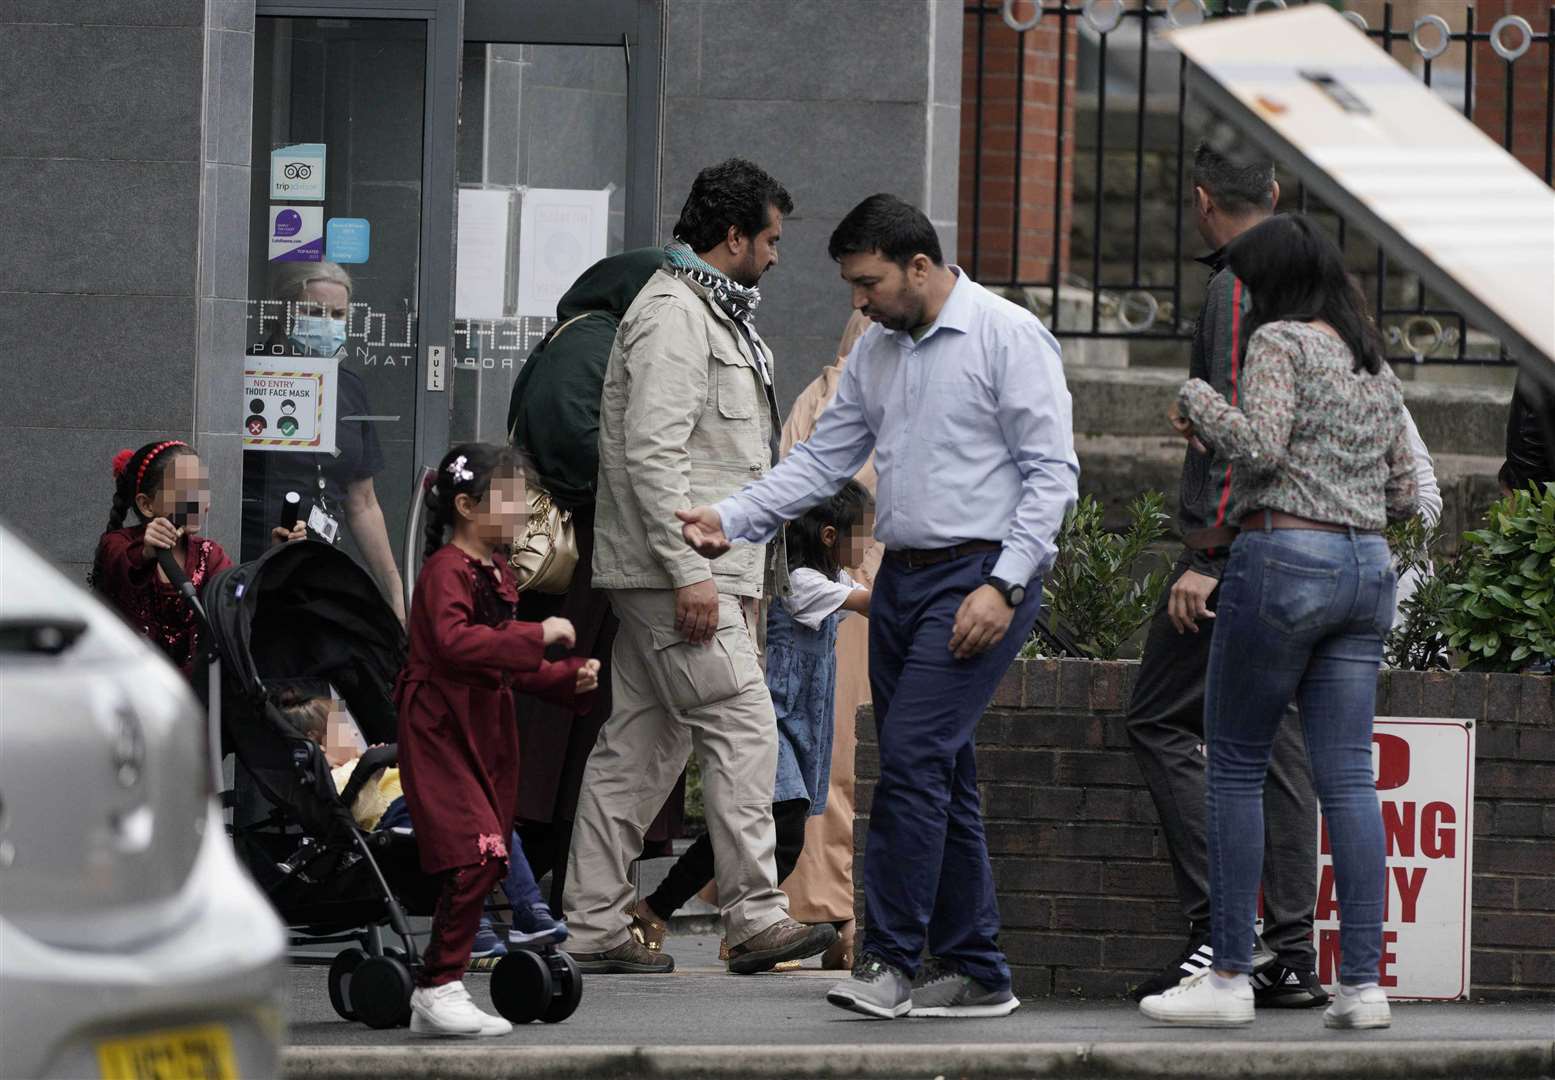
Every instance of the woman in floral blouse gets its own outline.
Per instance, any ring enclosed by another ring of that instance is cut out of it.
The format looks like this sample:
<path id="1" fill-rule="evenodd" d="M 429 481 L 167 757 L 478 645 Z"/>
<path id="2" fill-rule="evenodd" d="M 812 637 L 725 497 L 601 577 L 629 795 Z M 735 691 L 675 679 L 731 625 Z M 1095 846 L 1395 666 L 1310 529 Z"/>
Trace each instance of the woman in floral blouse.
<path id="1" fill-rule="evenodd" d="M 1229 402 L 1201 380 L 1185 382 L 1170 418 L 1178 432 L 1198 444 L 1214 446 L 1232 461 L 1232 519 L 1242 525 L 1222 580 L 1208 675 L 1206 708 L 1213 968 L 1141 1003 L 1144 1015 L 1162 1022 L 1219 1026 L 1251 1023 L 1255 1010 L 1249 981 L 1264 833 L 1262 792 L 1274 734 L 1287 702 L 1296 699 L 1331 841 L 1341 919 L 1341 990 L 1324 1015 L 1328 1027 L 1385 1028 L 1391 1020 L 1386 996 L 1378 986 L 1384 900 L 1384 835 L 1372 773 L 1371 741 L 1377 671 L 1393 612 L 1395 577 L 1382 527 L 1415 513 L 1416 491 L 1399 382 L 1384 361 L 1382 342 L 1336 246 L 1310 218 L 1283 214 L 1250 229 L 1229 246 L 1228 263 L 1253 296 L 1245 353 L 1234 372 Z"/>

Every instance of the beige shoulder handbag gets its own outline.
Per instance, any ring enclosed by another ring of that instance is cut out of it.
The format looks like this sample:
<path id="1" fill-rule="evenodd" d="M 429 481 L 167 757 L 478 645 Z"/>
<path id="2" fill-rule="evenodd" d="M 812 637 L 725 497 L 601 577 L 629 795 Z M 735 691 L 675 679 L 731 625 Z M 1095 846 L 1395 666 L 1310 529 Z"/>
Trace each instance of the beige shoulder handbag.
<path id="1" fill-rule="evenodd" d="M 578 561 L 578 549 L 571 512 L 557 506 L 548 492 L 531 481 L 527 486 L 527 500 L 530 515 L 525 534 L 512 549 L 510 562 L 519 592 L 530 590 L 547 594 L 562 594 L 568 592 Z"/>
<path id="2" fill-rule="evenodd" d="M 529 519 L 525 534 L 512 549 L 510 563 L 519 593 L 531 590 L 546 594 L 565 594 L 570 587 L 579 557 L 572 514 L 556 505 L 550 493 L 530 477 L 526 485 Z M 551 334 L 552 338 L 589 313 L 585 312 L 558 326 Z"/>

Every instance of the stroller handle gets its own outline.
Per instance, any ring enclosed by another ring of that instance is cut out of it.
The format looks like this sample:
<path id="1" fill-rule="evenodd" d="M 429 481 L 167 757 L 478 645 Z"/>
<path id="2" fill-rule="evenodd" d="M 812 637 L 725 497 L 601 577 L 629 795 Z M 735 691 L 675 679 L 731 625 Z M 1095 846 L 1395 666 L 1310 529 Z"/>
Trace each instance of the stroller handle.
<path id="1" fill-rule="evenodd" d="M 216 650 L 208 616 L 194 586 L 177 562 L 170 549 L 157 549 L 156 556 L 158 565 L 193 613 L 199 632 L 208 649 L 207 750 L 211 791 L 221 791 L 223 784 L 220 747 L 221 743 L 220 686 L 220 657 Z"/>

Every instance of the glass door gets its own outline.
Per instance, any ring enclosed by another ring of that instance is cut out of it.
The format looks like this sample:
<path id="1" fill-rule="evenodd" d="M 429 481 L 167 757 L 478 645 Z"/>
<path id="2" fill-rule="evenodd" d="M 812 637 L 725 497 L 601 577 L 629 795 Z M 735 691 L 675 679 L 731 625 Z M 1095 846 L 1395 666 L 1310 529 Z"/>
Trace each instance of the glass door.
<path id="1" fill-rule="evenodd" d="M 458 216 L 454 298 L 451 327 L 454 384 L 452 430 L 453 439 L 507 442 L 510 391 L 527 355 L 557 321 L 557 304 L 577 276 L 600 258 L 654 242 L 661 7 L 657 0 L 597 0 L 589 4 L 542 2 L 519 5 L 481 0 L 466 0 L 458 150 Z"/>
<path id="2" fill-rule="evenodd" d="M 290 492 L 312 537 L 338 544 L 369 571 L 398 611 L 407 603 L 406 533 L 421 467 L 438 459 L 449 438 L 448 359 L 452 270 L 453 199 L 461 5 L 458 0 L 318 0 L 308 4 L 259 4 L 255 40 L 250 256 L 242 543 L 244 559 L 258 557 L 286 516 Z"/>

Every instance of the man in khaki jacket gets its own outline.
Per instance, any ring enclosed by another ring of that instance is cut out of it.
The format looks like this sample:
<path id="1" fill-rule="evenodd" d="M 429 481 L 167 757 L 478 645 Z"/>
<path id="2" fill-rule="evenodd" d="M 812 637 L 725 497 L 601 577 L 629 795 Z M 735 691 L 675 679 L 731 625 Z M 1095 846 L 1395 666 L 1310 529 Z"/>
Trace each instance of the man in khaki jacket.
<path id="1" fill-rule="evenodd" d="M 792 921 L 776 881 L 771 803 L 777 761 L 776 720 L 751 633 L 767 579 L 787 583 L 779 546 L 747 545 L 712 562 L 685 547 L 674 511 L 717 501 L 765 474 L 775 461 L 778 423 L 772 388 L 772 355 L 753 327 L 760 275 L 776 263 L 782 220 L 793 204 L 782 186 L 750 162 L 733 159 L 699 173 L 677 224 L 667 263 L 643 288 L 621 321 L 606 372 L 601 402 L 594 586 L 607 590 L 621 625 L 612 650 L 614 708 L 588 761 L 577 811 L 564 896 L 574 958 L 586 973 L 657 973 L 673 971 L 673 959 L 632 925 L 629 864 L 641 851 L 643 836 L 694 748 L 700 763 L 731 972 L 751 973 L 822 952 L 836 937 L 831 925 L 808 927 Z"/>

